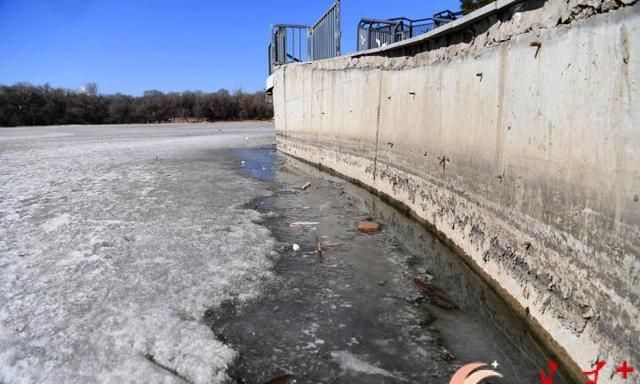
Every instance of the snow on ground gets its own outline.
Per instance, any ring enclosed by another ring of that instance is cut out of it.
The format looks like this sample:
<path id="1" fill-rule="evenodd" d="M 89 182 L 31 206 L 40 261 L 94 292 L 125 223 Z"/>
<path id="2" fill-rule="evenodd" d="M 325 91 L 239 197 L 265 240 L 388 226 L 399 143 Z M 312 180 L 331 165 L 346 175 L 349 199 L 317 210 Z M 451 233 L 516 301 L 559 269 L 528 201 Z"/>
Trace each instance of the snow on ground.
<path id="1" fill-rule="evenodd" d="M 254 197 L 267 194 L 262 183 L 238 176 L 229 160 L 215 149 L 269 143 L 274 139 L 269 125 L 253 123 L 228 125 L 28 128 L 0 130 L 0 334 L 0 383 L 84 383 L 89 382 L 218 383 L 227 379 L 225 370 L 237 354 L 218 340 L 201 320 L 205 310 L 216 306 L 226 299 L 248 300 L 259 294 L 260 282 L 270 277 L 268 256 L 274 244 L 268 229 L 254 223 L 260 215 L 241 206 Z"/>

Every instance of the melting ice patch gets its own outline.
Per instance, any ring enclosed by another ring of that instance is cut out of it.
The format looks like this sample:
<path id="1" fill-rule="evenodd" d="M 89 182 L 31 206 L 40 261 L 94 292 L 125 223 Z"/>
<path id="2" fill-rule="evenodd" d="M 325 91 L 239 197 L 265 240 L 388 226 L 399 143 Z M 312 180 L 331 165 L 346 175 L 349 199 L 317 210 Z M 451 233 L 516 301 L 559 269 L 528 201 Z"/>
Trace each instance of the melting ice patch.
<path id="1" fill-rule="evenodd" d="M 333 360 L 345 371 L 351 371 L 357 373 L 372 375 L 376 375 L 401 380 L 401 378 L 381 368 L 375 366 L 365 361 L 358 358 L 358 357 L 347 351 L 333 351 L 331 354 Z"/>

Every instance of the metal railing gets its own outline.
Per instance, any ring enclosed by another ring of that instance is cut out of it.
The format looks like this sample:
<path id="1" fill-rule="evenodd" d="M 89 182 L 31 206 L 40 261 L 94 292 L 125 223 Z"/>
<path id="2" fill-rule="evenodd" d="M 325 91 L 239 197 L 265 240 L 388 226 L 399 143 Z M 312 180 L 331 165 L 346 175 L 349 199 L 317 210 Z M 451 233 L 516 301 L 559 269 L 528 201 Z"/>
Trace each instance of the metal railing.
<path id="1" fill-rule="evenodd" d="M 403 17 L 387 19 L 376 19 L 364 18 L 359 22 L 357 34 L 358 38 L 357 49 L 359 51 L 380 47 L 426 33 L 438 27 L 454 20 L 461 16 L 462 12 L 452 12 L 448 10 L 437 13 L 430 18 L 419 19 L 413 20 Z"/>
<path id="2" fill-rule="evenodd" d="M 449 10 L 445 10 L 440 12 L 433 15 L 432 19 L 436 27 L 438 27 L 448 23 L 457 19 L 463 15 L 463 11 L 459 11 L 455 12 Z"/>
<path id="3" fill-rule="evenodd" d="M 383 20 L 381 19 L 361 19 L 358 25 L 358 35 L 357 50 L 360 51 L 384 46 L 404 39 L 410 36 L 410 32 L 408 26 L 404 21 L 396 19 Z"/>
<path id="4" fill-rule="evenodd" d="M 268 48 L 268 64 L 269 74 L 273 73 L 274 67 L 295 62 L 304 62 L 310 60 L 318 60 L 340 56 L 340 42 L 341 38 L 340 19 L 340 0 L 335 0 L 334 4 L 323 14 L 313 26 L 294 24 L 277 24 L 271 26 L 271 41 Z"/>
<path id="5" fill-rule="evenodd" d="M 274 67 L 278 65 L 282 65 L 294 62 L 303 62 L 308 60 L 310 56 L 310 27 L 305 25 L 283 24 L 279 24 L 271 26 L 271 42 L 268 48 L 268 55 L 269 75 L 273 72 Z"/>
<path id="6" fill-rule="evenodd" d="M 269 74 L 271 74 L 276 66 L 297 62 L 326 59 L 341 56 L 341 45 L 340 0 L 336 0 L 329 8 L 312 26 L 293 24 L 277 24 L 271 26 L 271 42 L 268 48 L 268 62 Z M 357 50 L 360 51 L 384 46 L 426 33 L 440 26 L 457 19 L 463 13 L 446 10 L 435 14 L 431 18 L 417 19 L 413 20 L 403 17 L 387 19 L 361 19 L 358 25 L 357 41 Z"/>
<path id="7" fill-rule="evenodd" d="M 326 11 L 310 29 L 311 43 L 312 47 L 311 60 L 317 60 L 330 58 L 340 56 L 340 41 L 341 37 L 340 22 L 340 0 L 336 0 L 334 4 Z"/>

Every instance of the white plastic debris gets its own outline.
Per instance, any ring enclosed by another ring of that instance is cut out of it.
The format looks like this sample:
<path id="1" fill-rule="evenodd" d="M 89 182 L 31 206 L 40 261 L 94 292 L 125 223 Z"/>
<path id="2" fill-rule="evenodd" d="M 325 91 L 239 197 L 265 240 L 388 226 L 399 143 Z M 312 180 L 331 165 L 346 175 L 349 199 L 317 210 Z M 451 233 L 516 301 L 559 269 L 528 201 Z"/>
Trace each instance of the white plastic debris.
<path id="1" fill-rule="evenodd" d="M 292 228 L 308 226 L 314 226 L 320 224 L 319 222 L 312 222 L 301 221 L 297 222 L 293 222 L 288 225 Z"/>
<path id="2" fill-rule="evenodd" d="M 294 251 L 296 251 L 300 250 L 300 246 L 298 244 L 294 243 L 292 247 Z"/>

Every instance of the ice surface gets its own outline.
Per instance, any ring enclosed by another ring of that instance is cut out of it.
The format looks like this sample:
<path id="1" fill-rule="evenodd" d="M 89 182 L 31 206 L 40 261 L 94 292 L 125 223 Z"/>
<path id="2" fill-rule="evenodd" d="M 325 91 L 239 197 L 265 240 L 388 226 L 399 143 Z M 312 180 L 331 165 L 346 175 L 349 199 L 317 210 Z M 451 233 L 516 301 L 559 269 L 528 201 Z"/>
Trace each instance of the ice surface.
<path id="1" fill-rule="evenodd" d="M 56 230 L 61 226 L 67 224 L 70 220 L 70 215 L 66 213 L 64 213 L 47 221 L 43 226 L 44 231 L 49 232 L 51 232 Z"/>
<path id="2" fill-rule="evenodd" d="M 272 142 L 272 130 L 254 125 L 202 125 L 194 126 L 90 127 L 57 127 L 44 134 L 42 128 L 0 129 L 0 344 L 0 383 L 84 383 L 89 382 L 218 383 L 227 380 L 226 370 L 237 354 L 222 342 L 200 321 L 204 312 L 227 299 L 250 300 L 259 294 L 261 281 L 271 278 L 269 255 L 274 243 L 268 230 L 257 224 L 259 213 L 241 208 L 244 203 L 257 196 L 268 194 L 262 183 L 239 176 L 216 148 Z"/>
<path id="3" fill-rule="evenodd" d="M 342 369 L 346 371 L 352 371 L 352 372 L 370 375 L 378 375 L 396 379 L 400 378 L 381 368 L 375 366 L 361 359 L 347 351 L 335 351 L 330 353 L 334 361 L 339 364 Z"/>

